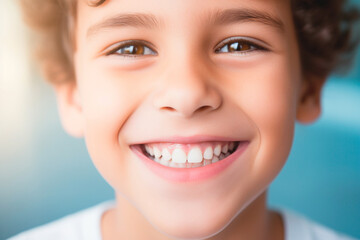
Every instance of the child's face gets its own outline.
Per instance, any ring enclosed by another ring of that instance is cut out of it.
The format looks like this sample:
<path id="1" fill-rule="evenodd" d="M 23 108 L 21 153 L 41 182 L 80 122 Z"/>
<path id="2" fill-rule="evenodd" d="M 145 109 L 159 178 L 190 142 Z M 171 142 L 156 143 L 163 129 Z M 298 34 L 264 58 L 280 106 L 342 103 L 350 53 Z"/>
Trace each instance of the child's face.
<path id="1" fill-rule="evenodd" d="M 184 237 L 204 237 L 218 232 L 265 190 L 284 165 L 291 147 L 296 117 L 304 116 L 318 107 L 317 103 L 305 108 L 300 101 L 303 85 L 299 61 L 299 55 L 290 8 L 290 1 L 268 0 L 173 0 L 169 1 L 155 0 L 111 0 L 98 7 L 90 7 L 83 1 L 79 1 L 76 32 L 77 49 L 75 55 L 76 86 L 58 87 L 65 125 L 71 133 L 84 135 L 90 155 L 99 171 L 115 190 L 118 196 L 124 197 L 158 230 L 173 236 Z M 219 162 L 196 168 L 165 167 L 149 159 L 142 150 L 145 145 L 172 150 L 177 147 L 187 153 L 198 146 L 202 151 L 232 142 L 236 145 L 240 142 L 238 150 Z"/>

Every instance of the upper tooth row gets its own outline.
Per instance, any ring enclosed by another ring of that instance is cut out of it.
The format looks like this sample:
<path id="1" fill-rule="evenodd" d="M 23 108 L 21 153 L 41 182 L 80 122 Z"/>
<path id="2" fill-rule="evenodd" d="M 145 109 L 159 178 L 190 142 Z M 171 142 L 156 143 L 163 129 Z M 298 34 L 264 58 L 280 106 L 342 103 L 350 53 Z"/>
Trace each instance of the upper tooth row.
<path id="1" fill-rule="evenodd" d="M 151 147 L 145 144 L 145 149 L 147 153 L 156 158 L 168 161 L 172 160 L 172 162 L 179 163 L 184 163 L 187 161 L 190 163 L 199 163 L 203 161 L 203 159 L 211 160 L 214 155 L 218 157 L 222 153 L 226 154 L 230 150 L 231 152 L 234 148 L 234 142 L 221 146 L 220 144 L 216 145 L 214 149 L 210 146 L 205 149 L 204 154 L 199 147 L 194 147 L 189 151 L 187 155 L 183 149 L 179 148 L 174 149 L 171 154 L 167 148 L 160 149 L 156 147 Z"/>

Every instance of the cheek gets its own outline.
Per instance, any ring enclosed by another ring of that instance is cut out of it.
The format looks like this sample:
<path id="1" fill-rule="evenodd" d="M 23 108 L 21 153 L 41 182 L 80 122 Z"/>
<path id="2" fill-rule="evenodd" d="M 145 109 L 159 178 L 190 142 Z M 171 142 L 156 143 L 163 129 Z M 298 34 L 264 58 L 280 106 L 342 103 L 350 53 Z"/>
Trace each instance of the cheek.
<path id="1" fill-rule="evenodd" d="M 139 102 L 143 99 L 144 93 L 134 83 L 137 81 L 128 81 L 126 75 L 121 77 L 113 72 L 97 70 L 88 70 L 86 71 L 78 71 L 77 78 L 79 81 L 79 87 L 81 96 L 85 125 L 85 140 L 90 156 L 96 167 L 106 180 L 111 184 L 120 184 L 125 182 L 129 161 L 119 161 L 124 159 L 129 147 L 119 138 L 119 134 L 125 122 L 137 107 Z M 116 188 L 120 186 L 112 186 Z"/>
<path id="2" fill-rule="evenodd" d="M 285 163 L 291 148 L 292 144 L 296 114 L 297 92 L 297 87 L 299 80 L 296 75 L 292 74 L 292 66 L 285 63 L 274 66 L 276 70 L 272 70 L 272 73 L 266 82 L 256 87 L 261 90 L 258 97 L 258 104 L 254 103 L 254 111 L 252 111 L 253 117 L 257 123 L 260 139 L 259 151 L 255 160 L 254 171 L 256 174 L 261 175 L 266 182 L 271 182 L 279 172 Z"/>
<path id="3" fill-rule="evenodd" d="M 250 76 L 243 77 L 236 88 L 237 91 L 230 94 L 236 98 L 236 102 L 240 105 L 239 107 L 253 123 L 257 129 L 258 135 L 258 147 L 255 159 L 251 171 L 255 181 L 262 181 L 258 186 L 267 186 L 278 173 L 284 164 L 288 156 L 292 143 L 296 112 L 297 90 L 299 79 L 297 67 L 284 58 L 278 58 L 265 65 L 260 69 L 252 72 Z"/>

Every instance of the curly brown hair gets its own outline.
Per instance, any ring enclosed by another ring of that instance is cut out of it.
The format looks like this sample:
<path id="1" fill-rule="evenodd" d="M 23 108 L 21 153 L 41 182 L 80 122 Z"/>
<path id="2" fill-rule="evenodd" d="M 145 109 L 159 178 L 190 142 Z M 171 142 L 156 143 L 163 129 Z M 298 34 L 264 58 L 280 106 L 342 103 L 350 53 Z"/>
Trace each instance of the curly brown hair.
<path id="1" fill-rule="evenodd" d="M 349 66 L 358 42 L 353 36 L 353 27 L 359 16 L 358 10 L 354 8 L 346 8 L 346 0 L 291 0 L 293 17 L 300 49 L 302 69 L 304 75 L 314 76 L 322 78 L 327 77 L 331 72 Z M 38 38 L 36 51 L 41 67 L 44 72 L 46 79 L 53 83 L 60 83 L 70 81 L 74 79 L 74 71 L 73 67 L 72 54 L 74 50 L 74 40 L 73 31 L 76 20 L 76 0 L 20 0 L 24 15 L 25 20 L 38 34 Z M 107 0 L 87 0 L 90 6 L 96 7 L 104 3 Z"/>

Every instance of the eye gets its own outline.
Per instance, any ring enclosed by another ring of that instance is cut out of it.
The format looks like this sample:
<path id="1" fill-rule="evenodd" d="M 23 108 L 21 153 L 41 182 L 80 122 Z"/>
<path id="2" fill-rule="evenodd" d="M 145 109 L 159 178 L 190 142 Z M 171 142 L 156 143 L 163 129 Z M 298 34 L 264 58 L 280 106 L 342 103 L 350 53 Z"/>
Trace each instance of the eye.
<path id="1" fill-rule="evenodd" d="M 127 41 L 125 42 L 121 42 L 112 46 L 110 51 L 106 54 L 107 56 L 112 55 L 118 55 L 126 57 L 139 57 L 149 55 L 155 55 L 157 54 L 152 48 L 147 46 L 147 44 L 141 41 Z"/>
<path id="2" fill-rule="evenodd" d="M 258 51 L 268 51 L 267 49 L 259 44 L 244 38 L 231 38 L 224 41 L 217 45 L 219 46 L 215 48 L 215 53 L 228 53 L 243 54 L 247 54 L 251 52 Z"/>

